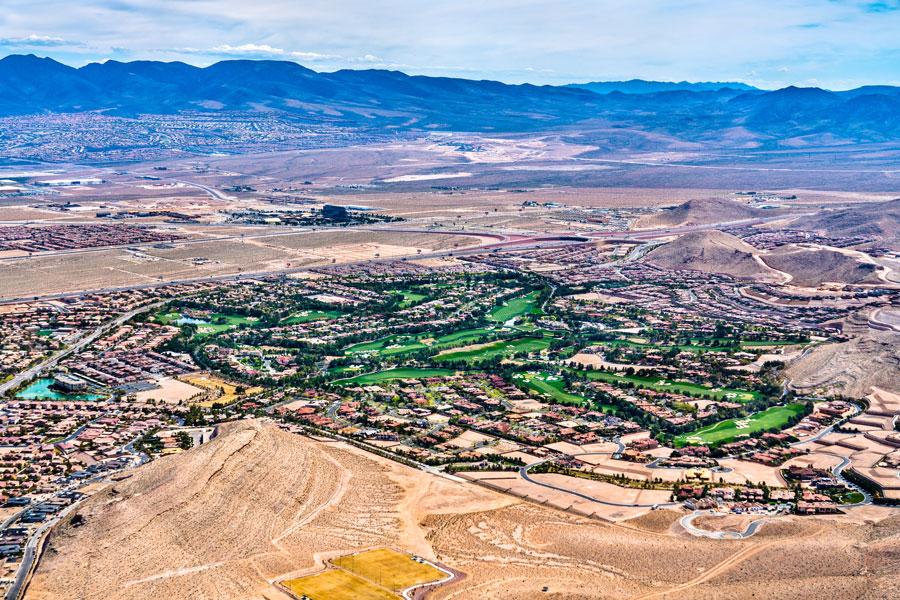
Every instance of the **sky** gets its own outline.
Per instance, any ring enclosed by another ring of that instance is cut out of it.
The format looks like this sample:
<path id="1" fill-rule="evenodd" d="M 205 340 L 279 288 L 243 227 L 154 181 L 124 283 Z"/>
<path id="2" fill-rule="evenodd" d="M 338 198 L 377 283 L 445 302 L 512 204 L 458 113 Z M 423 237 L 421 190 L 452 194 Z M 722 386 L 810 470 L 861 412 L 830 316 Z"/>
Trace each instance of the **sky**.
<path id="1" fill-rule="evenodd" d="M 900 85 L 900 0 L 294 0 L 4 0 L 0 18 L 0 55 L 29 53 L 51 57 L 74 66 L 105 60 L 179 60 L 201 66 L 231 58 L 293 60 L 320 72 L 351 68 L 395 69 L 409 73 L 555 85 L 637 78 L 670 81 L 739 81 L 769 89 L 793 85 L 846 89 L 869 84 Z"/>

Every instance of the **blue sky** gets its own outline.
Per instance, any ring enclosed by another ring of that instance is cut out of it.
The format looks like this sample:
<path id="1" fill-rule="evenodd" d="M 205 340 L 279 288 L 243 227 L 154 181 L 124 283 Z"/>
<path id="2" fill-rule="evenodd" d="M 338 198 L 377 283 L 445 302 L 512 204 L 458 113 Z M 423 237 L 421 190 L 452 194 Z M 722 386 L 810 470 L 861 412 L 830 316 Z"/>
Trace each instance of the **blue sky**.
<path id="1" fill-rule="evenodd" d="M 345 68 L 391 68 L 411 73 L 553 84 L 598 80 L 633 79 L 742 81 L 770 89 L 791 84 L 844 89 L 866 84 L 900 84 L 900 0 L 474 0 L 4 0 L 0 20 L 0 54 L 29 53 L 52 57 L 75 66 L 99 60 L 179 60 L 203 66 L 225 58 L 272 58 L 296 61 L 321 72 Z"/>

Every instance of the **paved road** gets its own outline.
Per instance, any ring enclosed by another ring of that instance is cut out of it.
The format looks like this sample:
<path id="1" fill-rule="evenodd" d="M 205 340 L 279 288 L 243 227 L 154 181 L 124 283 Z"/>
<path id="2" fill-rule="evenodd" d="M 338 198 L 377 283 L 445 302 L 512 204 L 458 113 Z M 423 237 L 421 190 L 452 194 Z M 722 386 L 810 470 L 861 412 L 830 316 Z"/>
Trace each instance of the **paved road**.
<path id="1" fill-rule="evenodd" d="M 80 337 L 77 341 L 38 364 L 18 374 L 8 381 L 0 386 L 0 397 L 8 391 L 29 380 L 44 370 L 53 368 L 60 360 L 73 353 L 77 352 L 111 329 L 119 326 L 133 317 L 144 312 L 151 310 L 164 304 L 164 302 L 156 302 L 128 312 L 103 325 L 90 334 Z"/>
<path id="2" fill-rule="evenodd" d="M 630 507 L 653 508 L 663 506 L 670 506 L 680 504 L 676 502 L 666 502 L 651 504 L 621 503 L 612 502 L 595 498 L 577 491 L 568 489 L 537 481 L 530 477 L 528 471 L 542 464 L 558 460 L 572 458 L 580 456 L 591 456 L 604 455 L 609 456 L 617 454 L 612 452 L 591 452 L 587 453 L 582 453 L 572 454 L 540 461 L 520 468 L 519 473 L 522 478 L 530 483 L 558 491 L 564 492 L 596 503 L 610 506 L 623 507 Z"/>
<path id="3" fill-rule="evenodd" d="M 777 518 L 777 516 L 768 517 L 751 522 L 743 533 L 739 532 L 729 531 L 712 532 L 697 528 L 692 525 L 693 520 L 698 517 L 704 515 L 722 515 L 713 510 L 699 510 L 685 516 L 681 520 L 681 525 L 688 531 L 695 534 L 715 539 L 742 539 L 752 536 L 763 523 Z"/>
<path id="4" fill-rule="evenodd" d="M 18 600 L 40 558 L 38 551 L 39 546 L 45 535 L 52 527 L 88 497 L 86 497 L 75 501 L 34 530 L 30 536 L 23 550 L 23 559 L 16 573 L 13 583 L 7 593 L 5 600 Z M 149 457 L 136 453 L 132 450 L 125 450 L 136 455 L 139 459 L 137 464 L 110 472 L 97 475 L 87 480 L 66 487 L 58 491 L 52 496 L 40 502 L 35 502 L 32 506 L 57 497 L 62 493 L 76 490 L 84 486 L 110 477 L 144 464 Z M 4 529 L 8 526 L 10 520 L 3 524 Z M 133 442 L 125 448 L 132 446 Z M 30 508 L 23 510 L 22 514 Z"/>

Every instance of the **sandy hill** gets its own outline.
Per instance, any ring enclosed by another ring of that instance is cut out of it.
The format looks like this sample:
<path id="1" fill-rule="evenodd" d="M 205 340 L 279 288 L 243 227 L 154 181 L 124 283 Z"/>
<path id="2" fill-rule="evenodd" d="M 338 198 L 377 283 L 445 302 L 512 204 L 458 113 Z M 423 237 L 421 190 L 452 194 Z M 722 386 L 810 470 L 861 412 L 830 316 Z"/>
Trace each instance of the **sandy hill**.
<path id="1" fill-rule="evenodd" d="M 900 391 L 900 333 L 886 331 L 868 331 L 846 342 L 821 346 L 789 366 L 788 374 L 791 379 L 791 387 L 800 391 L 807 392 L 823 389 L 828 393 L 838 393 L 857 398 L 867 396 L 873 386 L 892 391 Z"/>
<path id="2" fill-rule="evenodd" d="M 177 599 L 284 598 L 268 581 L 299 569 L 315 568 L 320 555 L 376 545 L 390 545 L 428 556 L 433 554 L 417 524 L 417 511 L 405 507 L 407 488 L 431 496 L 422 506 L 433 511 L 464 509 L 475 499 L 477 508 L 490 508 L 513 501 L 473 486 L 454 483 L 372 457 L 357 450 L 317 443 L 256 420 L 228 424 L 214 440 L 187 453 L 159 459 L 137 470 L 134 476 L 98 493 L 53 529 L 44 558 L 28 591 L 28 599 Z"/>
<path id="3" fill-rule="evenodd" d="M 861 261 L 854 254 L 826 248 L 785 245 L 760 256 L 764 263 L 775 269 L 790 274 L 792 278 L 791 283 L 795 285 L 814 287 L 826 282 L 836 282 L 848 284 L 871 283 L 878 283 L 877 265 Z"/>
<path id="4" fill-rule="evenodd" d="M 811 217 L 804 218 L 802 222 L 794 224 L 804 229 L 826 233 L 831 235 L 873 237 L 892 248 L 900 249 L 900 199 L 881 202 L 860 204 L 844 209 L 823 211 Z"/>
<path id="5" fill-rule="evenodd" d="M 278 430 L 268 423 L 246 421 L 223 427 L 219 436 L 207 445 L 142 466 L 131 478 L 104 489 L 67 516 L 51 533 L 46 552 L 25 598 L 99 600 L 104 599 L 289 600 L 272 582 L 320 570 L 326 559 L 372 545 L 388 545 L 439 560 L 468 574 L 462 582 L 431 593 L 432 600 L 517 600 L 542 597 L 541 588 L 549 585 L 552 597 L 581 600 L 645 598 L 791 598 L 795 600 L 861 597 L 896 597 L 898 582 L 894 557 L 900 554 L 900 523 L 889 519 L 872 526 L 791 518 L 764 525 L 755 538 L 729 542 L 689 536 L 676 523 L 682 512 L 655 511 L 617 526 L 498 494 L 473 484 L 457 483 L 392 463 L 338 443 L 320 443 Z M 513 485 L 519 476 L 510 472 L 494 474 L 501 485 Z M 874 520 L 884 519 L 885 513 L 871 513 Z"/>
<path id="6" fill-rule="evenodd" d="M 648 229 L 694 225 L 705 225 L 738 221 L 759 217 L 770 217 L 776 214 L 769 210 L 753 208 L 739 202 L 717 198 L 708 198 L 690 200 L 680 205 L 640 219 L 636 224 L 637 229 Z"/>
<path id="7" fill-rule="evenodd" d="M 653 249 L 644 257 L 647 261 L 664 268 L 676 270 L 692 270 L 709 273 L 725 274 L 733 277 L 776 282 L 784 281 L 784 277 L 762 264 L 756 257 L 759 253 L 756 249 L 733 235 L 713 230 L 688 233 L 669 243 Z"/>
<path id="8" fill-rule="evenodd" d="M 789 283 L 800 286 L 814 287 L 830 282 L 848 284 L 875 283 L 879 281 L 877 265 L 867 262 L 861 253 L 816 246 L 785 245 L 768 252 L 759 250 L 730 234 L 713 230 L 686 233 L 668 244 L 655 248 L 646 255 L 645 260 L 663 268 L 675 270 L 693 270 L 707 273 L 728 275 L 736 278 L 773 283 Z"/>

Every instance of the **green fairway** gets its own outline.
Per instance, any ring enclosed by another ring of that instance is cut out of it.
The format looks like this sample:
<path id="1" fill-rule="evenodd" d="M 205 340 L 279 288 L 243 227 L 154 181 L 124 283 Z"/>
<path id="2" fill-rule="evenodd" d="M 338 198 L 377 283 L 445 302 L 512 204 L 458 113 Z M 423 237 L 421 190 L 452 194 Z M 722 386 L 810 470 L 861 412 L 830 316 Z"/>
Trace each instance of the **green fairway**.
<path id="1" fill-rule="evenodd" d="M 282 320 L 281 323 L 286 325 L 302 323 L 314 320 L 329 319 L 334 319 L 343 316 L 343 312 L 335 311 L 304 310 L 306 311 L 300 311 Z"/>
<path id="2" fill-rule="evenodd" d="M 513 375 L 513 379 L 522 383 L 528 387 L 541 393 L 549 396 L 562 403 L 571 404 L 584 404 L 588 403 L 587 398 L 577 394 L 573 394 L 565 392 L 565 385 L 562 377 L 541 371 L 536 372 L 520 373 Z"/>
<path id="3" fill-rule="evenodd" d="M 428 348 L 441 349 L 463 344 L 507 330 L 482 328 L 465 330 L 433 338 L 428 334 L 420 334 L 412 336 L 396 335 L 383 338 L 369 342 L 365 342 L 348 347 L 344 351 L 345 355 L 370 352 L 385 356 L 412 352 Z"/>
<path id="4" fill-rule="evenodd" d="M 441 377 L 451 375 L 456 372 L 450 369 L 432 368 L 398 368 L 378 372 L 360 375 L 350 378 L 338 380 L 333 383 L 340 385 L 368 385 L 379 382 L 400 379 L 416 379 L 428 377 Z"/>
<path id="5" fill-rule="evenodd" d="M 402 290 L 395 290 L 388 293 L 390 293 L 403 296 L 404 300 L 399 304 L 400 308 L 406 308 L 423 300 L 427 297 L 424 294 Z"/>
<path id="6" fill-rule="evenodd" d="M 586 373 L 588 379 L 617 383 L 627 382 L 636 385 L 641 385 L 649 389 L 683 394 L 702 395 L 707 395 L 717 400 L 723 400 L 737 402 L 743 402 L 751 400 L 759 396 L 758 392 L 723 388 L 712 388 L 688 382 L 668 380 L 660 377 L 645 377 L 600 371 L 590 371 Z"/>
<path id="7" fill-rule="evenodd" d="M 217 313 L 210 316 L 209 323 L 198 324 L 197 329 L 198 335 L 210 335 L 237 328 L 242 325 L 252 325 L 258 322 L 258 319 L 254 317 L 249 317 Z M 221 323 L 215 322 L 222 319 Z"/>
<path id="8" fill-rule="evenodd" d="M 486 345 L 480 348 L 468 350 L 459 350 L 436 356 L 435 360 L 444 361 L 463 360 L 471 362 L 490 359 L 496 356 L 506 356 L 521 352 L 533 352 L 543 350 L 549 347 L 551 340 L 538 338 L 523 338 L 514 340 L 501 340 Z"/>
<path id="9" fill-rule="evenodd" d="M 781 428 L 794 416 L 802 413 L 804 406 L 800 404 L 788 404 L 790 405 L 773 407 L 742 419 L 733 419 L 722 421 L 713 425 L 676 437 L 675 442 L 676 447 L 680 447 L 690 444 L 694 445 L 721 442 L 726 443 L 732 441 L 738 437 L 775 427 Z"/>
<path id="10" fill-rule="evenodd" d="M 721 351 L 723 352 L 731 349 L 723 346 L 708 346 L 693 344 L 683 344 L 671 345 L 647 343 L 635 342 L 627 340 L 611 340 L 599 342 L 600 344 L 612 346 L 623 346 L 646 349 L 657 349 L 664 352 L 672 348 L 676 348 L 680 351 L 700 352 Z"/>
<path id="11" fill-rule="evenodd" d="M 487 318 L 492 321 L 500 323 L 504 323 L 515 317 L 519 317 L 528 314 L 536 314 L 539 310 L 536 305 L 539 292 L 535 291 L 530 293 L 523 297 L 511 299 L 504 304 L 493 309 L 488 313 Z"/>
<path id="12" fill-rule="evenodd" d="M 177 311 L 169 311 L 155 315 L 155 320 L 165 325 L 180 325 L 191 324 L 197 326 L 197 335 L 202 336 L 220 333 L 228 330 L 235 329 L 242 325 L 253 325 L 260 320 L 255 317 L 250 317 L 220 313 L 211 314 L 208 318 L 203 319 L 187 317 Z"/>

